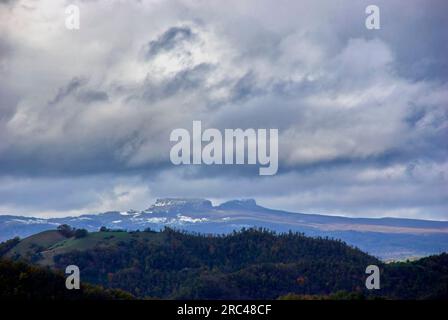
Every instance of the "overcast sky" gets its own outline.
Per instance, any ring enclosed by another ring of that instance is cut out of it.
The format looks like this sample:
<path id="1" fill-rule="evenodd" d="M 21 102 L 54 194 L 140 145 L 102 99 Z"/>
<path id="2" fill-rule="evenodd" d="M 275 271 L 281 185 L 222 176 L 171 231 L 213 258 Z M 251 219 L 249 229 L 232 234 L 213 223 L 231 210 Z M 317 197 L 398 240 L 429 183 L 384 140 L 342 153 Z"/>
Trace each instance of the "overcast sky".
<path id="1" fill-rule="evenodd" d="M 0 0 L 0 214 L 56 216 L 129 209 L 146 209 L 158 197 L 207 197 L 216 203 L 235 198 L 254 198 L 262 205 L 299 212 L 378 217 L 385 216 L 448 220 L 448 26 L 446 1 L 361 1 L 240 1 L 72 1 Z M 169 160 L 170 132 L 176 128 L 191 128 L 193 120 L 201 120 L 205 128 L 279 128 L 279 170 L 277 175 L 260 177 L 257 168 L 242 166 L 173 166 Z M 380 7 L 381 30 L 365 29 L 365 9 L 371 3 Z M 65 7 L 74 3 L 80 7 L 80 31 L 65 28 Z"/>

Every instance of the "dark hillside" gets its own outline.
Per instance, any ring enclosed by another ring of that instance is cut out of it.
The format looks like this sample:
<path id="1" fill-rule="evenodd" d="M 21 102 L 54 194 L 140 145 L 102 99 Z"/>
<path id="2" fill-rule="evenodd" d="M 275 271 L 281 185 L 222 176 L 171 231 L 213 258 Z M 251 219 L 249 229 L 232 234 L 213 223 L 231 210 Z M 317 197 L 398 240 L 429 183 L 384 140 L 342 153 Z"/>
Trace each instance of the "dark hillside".
<path id="1" fill-rule="evenodd" d="M 400 299 L 414 299 L 443 298 L 447 296 L 447 255 L 434 256 L 413 262 L 386 264 L 371 256 L 338 240 L 306 237 L 302 234 L 292 232 L 281 234 L 259 229 L 249 229 L 220 236 L 186 233 L 167 228 L 160 232 L 151 231 L 135 232 L 113 231 L 107 230 L 70 237 L 54 242 L 57 236 L 46 233 L 39 234 L 9 245 L 6 255 L 18 260 L 29 260 L 32 256 L 35 263 L 52 267 L 57 270 L 64 270 L 67 265 L 74 264 L 80 268 L 83 281 L 111 288 L 120 288 L 140 298 L 199 299 L 275 299 L 289 294 L 299 296 L 331 296 L 341 292 L 349 293 L 353 296 L 370 298 L 377 297 Z M 372 264 L 379 265 L 381 272 L 381 290 L 369 290 L 365 289 L 366 267 Z"/>

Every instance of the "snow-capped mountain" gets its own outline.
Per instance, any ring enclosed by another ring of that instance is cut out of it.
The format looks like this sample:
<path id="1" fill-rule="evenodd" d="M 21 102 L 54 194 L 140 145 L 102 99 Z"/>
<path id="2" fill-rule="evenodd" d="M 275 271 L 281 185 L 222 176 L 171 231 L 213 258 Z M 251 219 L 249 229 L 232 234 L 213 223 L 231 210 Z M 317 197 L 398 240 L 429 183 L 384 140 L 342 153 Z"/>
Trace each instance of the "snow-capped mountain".
<path id="1" fill-rule="evenodd" d="M 142 211 L 131 210 L 125 211 L 114 211 L 96 214 L 88 214 L 75 217 L 53 218 L 47 219 L 6 215 L 0 215 L 0 240 L 3 241 L 16 236 L 24 237 L 45 230 L 54 229 L 61 224 L 67 224 L 77 228 L 84 228 L 91 231 L 96 231 L 102 226 L 113 229 L 142 230 L 147 228 L 158 229 L 168 226 L 174 228 L 204 233 L 226 233 L 245 227 L 260 227 L 270 229 L 278 232 L 297 231 L 312 236 L 317 236 L 339 238 L 368 252 L 385 259 L 427 255 L 444 251 L 448 251 L 448 221 L 436 221 L 390 218 L 375 219 L 371 218 L 351 218 L 336 216 L 296 213 L 270 209 L 258 205 L 254 199 L 238 200 L 232 200 L 213 207 L 212 201 L 203 199 L 166 198 L 159 199 L 147 209 Z"/>

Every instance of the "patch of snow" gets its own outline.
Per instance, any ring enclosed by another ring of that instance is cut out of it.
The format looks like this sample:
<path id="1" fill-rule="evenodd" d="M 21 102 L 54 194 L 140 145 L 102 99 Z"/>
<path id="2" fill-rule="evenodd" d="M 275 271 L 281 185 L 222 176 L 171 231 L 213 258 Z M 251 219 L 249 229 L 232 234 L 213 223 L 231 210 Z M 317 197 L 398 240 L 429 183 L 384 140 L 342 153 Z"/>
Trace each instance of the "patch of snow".
<path id="1" fill-rule="evenodd" d="M 155 218 L 150 218 L 146 219 L 147 222 L 152 223 L 165 223 L 167 222 L 167 218 L 161 217 L 153 217 Z"/>
<path id="2" fill-rule="evenodd" d="M 178 217 L 180 222 L 196 223 L 201 222 L 205 222 L 209 220 L 206 218 L 193 218 L 191 217 L 178 214 L 177 217 Z"/>
<path id="3" fill-rule="evenodd" d="M 17 222 L 30 225 L 31 224 L 44 224 L 59 225 L 59 223 L 49 222 L 47 220 L 39 219 L 31 219 L 27 220 L 23 219 L 12 219 L 11 221 Z"/>
<path id="4" fill-rule="evenodd" d="M 69 221 L 87 220 L 92 220 L 92 218 L 88 217 L 76 217 L 78 218 L 74 218 Z"/>
<path id="5" fill-rule="evenodd" d="M 119 212 L 119 214 L 124 216 L 133 215 L 133 216 L 140 215 L 140 212 L 136 211 L 137 210 L 129 209 L 131 210 Z"/>

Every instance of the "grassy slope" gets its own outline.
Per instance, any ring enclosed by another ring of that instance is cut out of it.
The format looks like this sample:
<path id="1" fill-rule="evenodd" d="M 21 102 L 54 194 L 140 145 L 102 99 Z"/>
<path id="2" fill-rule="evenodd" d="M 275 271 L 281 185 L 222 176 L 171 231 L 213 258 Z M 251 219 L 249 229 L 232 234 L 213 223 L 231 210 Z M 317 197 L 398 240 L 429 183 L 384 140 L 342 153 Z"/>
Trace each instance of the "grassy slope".
<path id="1" fill-rule="evenodd" d="M 38 252 L 39 252 L 57 243 L 66 239 L 65 237 L 58 232 L 54 230 L 49 230 L 51 231 L 46 231 L 33 235 L 21 240 L 16 246 L 9 251 L 6 255 L 7 258 L 13 258 L 17 256 L 24 257 L 28 259 Z"/>
<path id="2" fill-rule="evenodd" d="M 57 230 L 49 230 L 28 237 L 21 240 L 15 247 L 8 251 L 5 257 L 14 259 L 21 258 L 28 260 L 33 260 L 33 255 L 40 254 L 36 261 L 39 265 L 50 266 L 54 265 L 53 256 L 69 252 L 76 250 L 79 251 L 84 251 L 96 248 L 115 246 L 120 241 L 128 242 L 132 240 L 135 235 L 125 232 L 99 232 L 89 233 L 86 237 L 77 239 L 73 238 L 66 238 L 60 234 Z M 154 243 L 159 243 L 163 242 L 163 235 L 159 233 L 142 233 L 138 234 L 139 239 L 144 239 Z"/>

